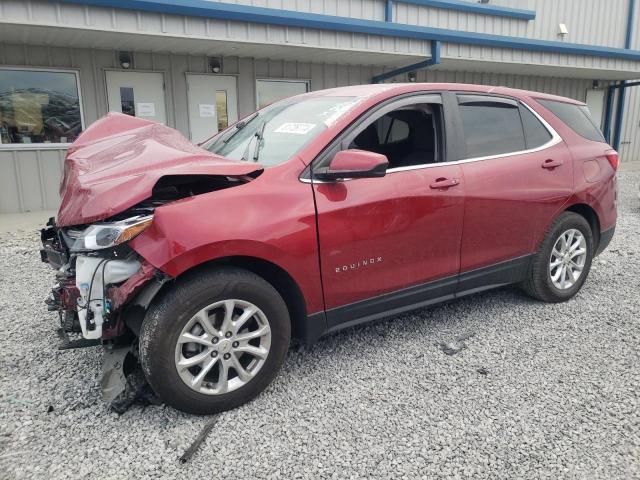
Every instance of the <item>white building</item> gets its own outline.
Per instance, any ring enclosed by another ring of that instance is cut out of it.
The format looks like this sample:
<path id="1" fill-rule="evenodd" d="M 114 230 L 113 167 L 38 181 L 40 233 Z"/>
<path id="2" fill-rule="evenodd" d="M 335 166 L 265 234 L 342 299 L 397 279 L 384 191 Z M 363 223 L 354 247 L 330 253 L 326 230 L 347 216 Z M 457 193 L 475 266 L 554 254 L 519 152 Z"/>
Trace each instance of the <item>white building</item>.
<path id="1" fill-rule="evenodd" d="M 257 108 L 283 97 L 310 90 L 378 81 L 461 82 L 509 86 L 558 94 L 587 102 L 611 143 L 620 150 L 622 161 L 640 160 L 640 87 L 620 88 L 622 81 L 640 78 L 640 15 L 635 0 L 331 0 L 67 0 L 63 1 L 0 0 L 0 213 L 57 208 L 59 201 L 58 188 L 66 148 L 82 129 L 112 109 L 163 122 L 197 142 Z"/>

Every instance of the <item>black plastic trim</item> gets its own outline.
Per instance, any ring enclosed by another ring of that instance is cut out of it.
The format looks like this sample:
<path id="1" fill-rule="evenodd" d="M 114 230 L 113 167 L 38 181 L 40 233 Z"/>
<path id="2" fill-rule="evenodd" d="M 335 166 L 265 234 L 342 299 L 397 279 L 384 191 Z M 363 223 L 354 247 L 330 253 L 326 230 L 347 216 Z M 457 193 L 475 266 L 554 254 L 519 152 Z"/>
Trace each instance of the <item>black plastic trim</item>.
<path id="1" fill-rule="evenodd" d="M 596 256 L 603 252 L 607 248 L 611 241 L 614 235 L 616 226 L 614 226 L 604 231 L 600 232 L 600 238 L 595 256 Z"/>
<path id="2" fill-rule="evenodd" d="M 506 261 L 460 274 L 458 286 L 456 290 L 456 297 L 475 293 L 481 291 L 514 283 L 524 280 L 527 274 L 533 255 L 534 254 L 530 254 Z"/>
<path id="3" fill-rule="evenodd" d="M 328 330 L 331 331 L 370 321 L 411 309 L 454 298 L 454 294 L 457 283 L 457 276 L 454 276 L 411 287 L 398 291 L 385 294 L 369 299 L 333 309 L 327 311 L 327 322 Z"/>
<path id="4" fill-rule="evenodd" d="M 328 331 L 325 311 L 321 311 L 307 316 L 306 322 L 300 332 L 300 337 L 308 346 L 314 343 Z"/>
<path id="5" fill-rule="evenodd" d="M 326 332 L 318 332 L 317 327 L 322 324 L 315 317 L 322 314 L 315 314 L 308 317 L 308 322 L 315 328 L 314 337 L 306 336 L 307 343 L 312 343 L 323 334 L 332 333 L 353 326 L 369 322 L 403 312 L 450 300 L 486 290 L 519 282 L 525 279 L 534 254 L 527 255 L 470 271 L 407 288 L 343 306 L 334 308 L 326 311 Z"/>

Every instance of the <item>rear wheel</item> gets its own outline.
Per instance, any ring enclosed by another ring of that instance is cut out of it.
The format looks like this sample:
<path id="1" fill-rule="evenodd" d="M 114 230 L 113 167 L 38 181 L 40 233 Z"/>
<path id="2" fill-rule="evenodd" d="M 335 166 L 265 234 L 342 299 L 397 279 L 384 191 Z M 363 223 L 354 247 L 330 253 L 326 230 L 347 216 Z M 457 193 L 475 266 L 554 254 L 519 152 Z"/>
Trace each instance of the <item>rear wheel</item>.
<path id="1" fill-rule="evenodd" d="M 593 235 L 589 224 L 585 218 L 573 212 L 564 212 L 556 219 L 547 232 L 539 250 L 532 262 L 527 278 L 523 283 L 524 290 L 532 297 L 548 302 L 560 302 L 568 300 L 578 292 L 584 283 L 589 273 L 594 251 Z"/>
<path id="2" fill-rule="evenodd" d="M 284 360 L 290 340 L 290 323 L 287 307 L 277 291 L 267 282 L 251 272 L 233 268 L 201 273 L 182 280 L 166 295 L 148 311 L 140 333 L 140 358 L 146 377 L 156 394 L 166 403 L 182 411 L 199 414 L 210 414 L 234 408 L 249 401 L 259 394 L 274 378 Z"/>

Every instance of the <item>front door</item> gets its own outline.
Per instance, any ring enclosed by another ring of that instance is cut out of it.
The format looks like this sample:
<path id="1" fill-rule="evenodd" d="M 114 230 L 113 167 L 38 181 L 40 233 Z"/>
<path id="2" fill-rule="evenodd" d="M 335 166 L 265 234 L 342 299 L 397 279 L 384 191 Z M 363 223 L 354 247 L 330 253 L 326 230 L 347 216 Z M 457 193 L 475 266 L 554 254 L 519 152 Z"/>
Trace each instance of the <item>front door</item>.
<path id="1" fill-rule="evenodd" d="M 187 74 L 189 125 L 190 140 L 195 143 L 199 143 L 207 139 L 219 131 L 234 123 L 238 120 L 237 102 L 237 82 L 235 76 L 229 76 L 202 74 Z"/>
<path id="2" fill-rule="evenodd" d="M 329 328 L 373 318 L 382 312 L 425 304 L 436 299 L 445 297 L 453 292 L 458 271 L 464 199 L 461 170 L 458 164 L 440 164 L 444 158 L 442 104 L 439 95 L 425 95 L 423 100 L 404 100 L 400 106 L 392 104 L 373 115 L 340 141 L 340 149 L 346 148 L 373 151 L 387 155 L 389 166 L 386 176 L 381 178 L 354 179 L 331 183 L 313 183 L 317 210 L 322 275 Z"/>
<path id="3" fill-rule="evenodd" d="M 151 120 L 166 124 L 164 77 L 162 73 L 158 72 L 112 71 L 106 71 L 107 98 L 109 111 L 113 111 Z"/>

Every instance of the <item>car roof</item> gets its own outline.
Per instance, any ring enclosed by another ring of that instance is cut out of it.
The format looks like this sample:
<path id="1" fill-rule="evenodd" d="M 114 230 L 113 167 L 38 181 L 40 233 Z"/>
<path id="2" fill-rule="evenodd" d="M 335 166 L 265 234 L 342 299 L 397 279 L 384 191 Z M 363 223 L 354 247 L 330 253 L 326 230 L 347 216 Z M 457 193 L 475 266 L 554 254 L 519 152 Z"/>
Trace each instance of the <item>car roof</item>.
<path id="1" fill-rule="evenodd" d="M 536 99 L 551 100 L 580 105 L 585 103 L 570 98 L 538 92 L 497 86 L 455 83 L 389 83 L 387 84 L 375 84 L 348 86 L 334 88 L 312 92 L 306 95 L 316 96 L 373 97 L 387 98 L 406 93 L 425 91 L 454 91 L 491 94 L 508 96 L 523 99 Z"/>

